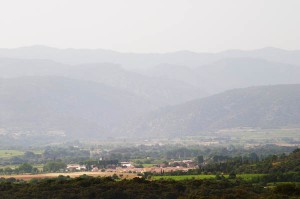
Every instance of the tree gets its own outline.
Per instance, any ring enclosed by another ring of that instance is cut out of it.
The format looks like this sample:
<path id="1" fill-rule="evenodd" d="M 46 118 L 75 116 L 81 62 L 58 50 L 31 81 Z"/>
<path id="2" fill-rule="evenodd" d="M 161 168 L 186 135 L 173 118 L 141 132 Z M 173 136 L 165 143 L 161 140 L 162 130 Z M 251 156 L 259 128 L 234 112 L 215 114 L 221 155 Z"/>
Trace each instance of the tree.
<path id="1" fill-rule="evenodd" d="M 253 152 L 254 153 L 250 153 L 249 157 L 252 162 L 256 162 L 259 161 L 259 158 L 257 154 Z"/>
<path id="2" fill-rule="evenodd" d="M 31 173 L 33 170 L 33 166 L 31 164 L 27 163 L 25 163 L 21 164 L 18 168 L 18 170 L 22 173 Z"/>
<path id="3" fill-rule="evenodd" d="M 4 173 L 7 174 L 11 174 L 13 171 L 13 169 L 9 167 L 5 167 L 7 168 L 4 168 Z"/>
<path id="4" fill-rule="evenodd" d="M 119 178 L 117 174 L 113 174 L 112 177 L 114 180 L 120 179 Z"/>
<path id="5" fill-rule="evenodd" d="M 230 173 L 228 178 L 231 179 L 235 179 L 236 178 L 236 174 L 233 172 Z"/>
<path id="6" fill-rule="evenodd" d="M 26 151 L 24 154 L 24 157 L 27 158 L 34 158 L 35 156 L 35 154 L 34 153 L 30 151 Z"/>
<path id="7" fill-rule="evenodd" d="M 65 169 L 67 165 L 65 163 L 58 161 L 56 162 L 48 162 L 48 163 L 44 165 L 43 170 L 45 172 L 55 172 Z"/>
<path id="8" fill-rule="evenodd" d="M 204 161 L 204 160 L 203 156 L 197 156 L 197 161 L 198 165 L 202 164 Z"/>

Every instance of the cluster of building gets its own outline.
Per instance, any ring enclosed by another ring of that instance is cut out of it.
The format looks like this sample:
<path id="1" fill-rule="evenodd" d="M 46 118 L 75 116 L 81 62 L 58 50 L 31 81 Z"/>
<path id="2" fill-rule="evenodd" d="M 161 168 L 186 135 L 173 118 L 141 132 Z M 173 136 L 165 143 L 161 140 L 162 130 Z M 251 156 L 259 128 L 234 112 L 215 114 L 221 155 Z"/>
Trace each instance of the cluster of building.
<path id="1" fill-rule="evenodd" d="M 87 169 L 86 165 L 74 164 L 68 164 L 66 168 L 67 171 L 86 171 Z"/>
<path id="2" fill-rule="evenodd" d="M 126 173 L 142 173 L 146 172 L 157 173 L 169 172 L 180 171 L 187 172 L 188 170 L 197 168 L 197 164 L 194 161 L 190 160 L 183 160 L 181 161 L 172 161 L 167 164 L 160 164 L 147 167 L 142 167 L 136 166 L 131 162 L 120 162 L 119 165 L 108 165 L 105 169 L 96 167 L 98 166 L 92 166 L 92 167 L 90 171 L 95 172 L 101 172 L 105 171 L 105 172 Z M 71 164 L 67 165 L 67 171 L 86 171 L 88 170 L 86 166 L 87 165 L 74 164 Z"/>

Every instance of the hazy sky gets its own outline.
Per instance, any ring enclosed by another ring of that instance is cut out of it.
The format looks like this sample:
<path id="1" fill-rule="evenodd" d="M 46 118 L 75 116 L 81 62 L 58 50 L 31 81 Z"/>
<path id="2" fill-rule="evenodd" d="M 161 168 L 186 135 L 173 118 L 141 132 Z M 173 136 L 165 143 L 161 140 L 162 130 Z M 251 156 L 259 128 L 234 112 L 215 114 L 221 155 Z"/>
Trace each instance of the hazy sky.
<path id="1" fill-rule="evenodd" d="M 300 0 L 0 0 L 0 48 L 25 46 L 39 44 L 62 48 L 99 48 L 116 50 L 126 52 L 163 52 L 181 50 L 190 50 L 200 52 L 214 52 L 229 49 L 252 49 L 270 46 L 288 49 L 300 49 Z"/>

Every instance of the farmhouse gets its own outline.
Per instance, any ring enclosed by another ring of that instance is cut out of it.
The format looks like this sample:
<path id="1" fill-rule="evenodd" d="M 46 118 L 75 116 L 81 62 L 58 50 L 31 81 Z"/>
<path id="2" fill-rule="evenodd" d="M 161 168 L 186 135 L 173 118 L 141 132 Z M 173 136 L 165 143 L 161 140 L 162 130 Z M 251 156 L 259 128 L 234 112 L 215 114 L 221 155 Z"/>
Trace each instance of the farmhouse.
<path id="1" fill-rule="evenodd" d="M 122 162 L 120 163 L 122 167 L 132 167 L 132 163 L 128 162 Z"/>
<path id="2" fill-rule="evenodd" d="M 67 171 L 85 171 L 86 170 L 86 166 L 85 165 L 73 164 L 68 164 L 67 167 Z"/>

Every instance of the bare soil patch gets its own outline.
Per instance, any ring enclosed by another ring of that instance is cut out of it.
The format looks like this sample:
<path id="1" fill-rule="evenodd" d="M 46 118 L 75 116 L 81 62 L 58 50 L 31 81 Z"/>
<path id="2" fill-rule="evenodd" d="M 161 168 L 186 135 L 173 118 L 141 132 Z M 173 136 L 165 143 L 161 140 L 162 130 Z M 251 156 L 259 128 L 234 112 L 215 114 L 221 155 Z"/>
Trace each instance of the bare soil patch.
<path id="1" fill-rule="evenodd" d="M 28 181 L 32 179 L 52 178 L 55 178 L 59 176 L 60 175 L 66 176 L 70 176 L 71 178 L 75 178 L 85 174 L 89 176 L 98 177 L 106 177 L 111 176 L 115 174 L 117 174 L 120 178 L 125 179 L 131 179 L 137 177 L 137 175 L 132 173 L 126 173 L 108 172 L 74 172 L 70 173 L 52 173 L 34 174 L 28 174 L 10 175 L 0 175 L 0 179 L 1 177 L 6 178 L 13 178 L 21 180 Z"/>

